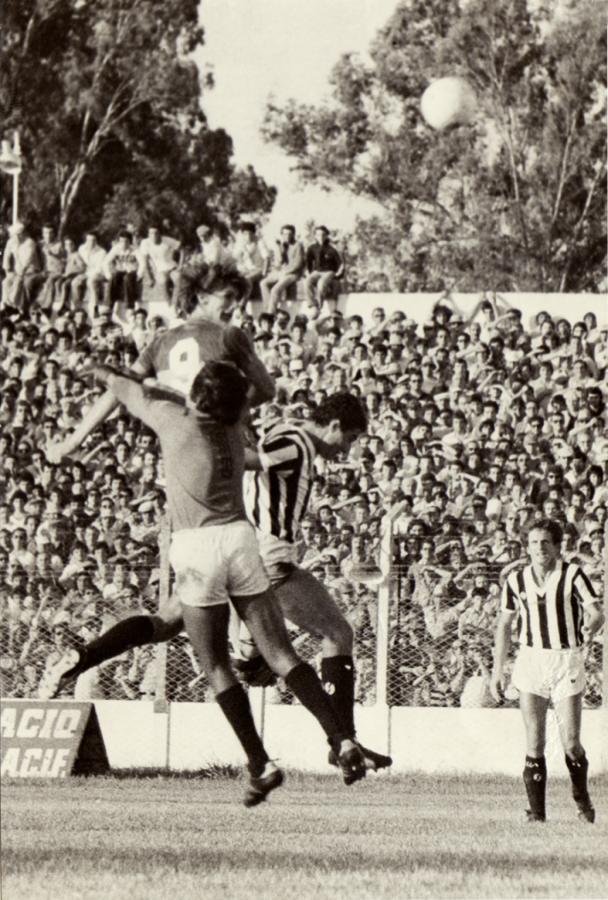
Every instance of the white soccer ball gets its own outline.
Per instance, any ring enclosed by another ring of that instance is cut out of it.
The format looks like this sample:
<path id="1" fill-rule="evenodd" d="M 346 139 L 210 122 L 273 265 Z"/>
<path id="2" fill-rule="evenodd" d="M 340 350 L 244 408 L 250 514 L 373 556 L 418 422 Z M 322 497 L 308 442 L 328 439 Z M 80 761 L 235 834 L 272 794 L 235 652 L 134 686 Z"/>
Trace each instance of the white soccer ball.
<path id="1" fill-rule="evenodd" d="M 477 102 L 474 90 L 465 79 L 458 77 L 445 77 L 432 82 L 423 93 L 420 104 L 422 114 L 426 122 L 433 128 L 437 130 L 442 130 L 455 125 L 467 124 L 472 120 L 477 108 Z"/>

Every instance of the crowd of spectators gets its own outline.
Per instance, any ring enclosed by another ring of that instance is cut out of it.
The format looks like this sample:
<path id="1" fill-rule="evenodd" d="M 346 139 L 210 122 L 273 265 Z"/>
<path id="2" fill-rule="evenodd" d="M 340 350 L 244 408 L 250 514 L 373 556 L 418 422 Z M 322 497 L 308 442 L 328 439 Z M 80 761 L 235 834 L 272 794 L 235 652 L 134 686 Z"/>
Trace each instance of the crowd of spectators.
<path id="1" fill-rule="evenodd" d="M 370 317 L 345 316 L 338 310 L 336 289 L 344 264 L 322 227 L 307 251 L 289 227 L 271 252 L 246 222 L 233 244 L 207 225 L 197 229 L 198 246 L 189 253 L 155 227 L 139 240 L 128 227 L 106 251 L 90 233 L 81 244 L 57 240 L 49 227 L 37 243 L 18 225 L 5 246 L 0 321 L 0 483 L 0 694 L 32 697 L 43 674 L 75 638 L 88 640 L 124 616 L 156 608 L 159 582 L 158 536 L 165 503 L 162 462 L 154 434 L 120 411 L 89 437 L 78 456 L 58 467 L 49 464 L 44 449 L 73 429 L 100 392 L 82 373 L 94 360 L 128 368 L 157 330 L 168 327 L 182 267 L 200 257 L 215 263 L 235 262 L 249 282 L 249 293 L 231 321 L 246 330 L 277 384 L 277 397 L 257 412 L 258 431 L 278 418 L 307 419 L 315 403 L 337 389 L 359 393 L 369 412 L 369 429 L 344 459 L 320 460 L 298 546 L 300 564 L 322 580 L 344 607 L 355 629 L 359 701 L 374 700 L 378 584 L 385 567 L 381 519 L 388 513 L 393 523 L 388 702 L 398 705 L 486 705 L 493 630 L 502 581 L 526 557 L 522 536 L 537 515 L 550 516 L 564 524 L 563 557 L 580 561 L 601 594 L 608 493 L 608 327 L 589 313 L 566 320 L 542 311 L 531 322 L 499 296 L 483 297 L 466 317 L 448 295 L 438 300 L 426 322 L 410 308 L 387 315 L 381 306 L 370 310 Z M 140 648 L 81 677 L 80 695 L 113 698 L 153 697 L 156 688 L 157 648 Z M 185 637 L 169 646 L 166 663 L 168 699 L 203 700 L 208 690 Z M 587 705 L 599 705 L 601 696 L 601 646 L 590 647 Z M 300 649 L 312 657 L 319 651 L 315 640 L 296 634 Z M 152 297 L 165 299 L 166 315 L 150 315 Z M 302 280 L 301 303 L 289 291 Z"/>

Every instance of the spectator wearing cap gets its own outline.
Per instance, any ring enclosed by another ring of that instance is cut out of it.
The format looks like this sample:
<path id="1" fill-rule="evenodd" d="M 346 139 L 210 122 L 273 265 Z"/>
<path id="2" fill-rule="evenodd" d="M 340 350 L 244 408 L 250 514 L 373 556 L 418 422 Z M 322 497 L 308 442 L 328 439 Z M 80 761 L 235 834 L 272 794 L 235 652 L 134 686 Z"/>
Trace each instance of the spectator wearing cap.
<path id="1" fill-rule="evenodd" d="M 286 291 L 300 279 L 306 264 L 305 252 L 302 244 L 296 237 L 296 231 L 294 225 L 285 225 L 281 230 L 280 238 L 276 243 L 276 247 L 273 268 L 261 281 L 261 288 L 265 311 L 275 313 L 285 297 Z"/>
<path id="2" fill-rule="evenodd" d="M 28 312 L 36 296 L 43 278 L 43 264 L 38 245 L 28 233 L 24 223 L 18 222 L 10 227 L 10 237 L 4 249 L 2 264 L 5 274 L 2 284 L 2 305 L 24 313 Z"/>
<path id="3" fill-rule="evenodd" d="M 331 242 L 328 229 L 324 226 L 316 226 L 314 234 L 316 239 L 306 250 L 306 267 L 307 273 L 304 279 L 304 291 L 306 300 L 309 306 L 321 307 L 325 301 L 335 306 L 337 302 L 336 291 L 336 282 L 344 275 L 344 263 L 342 257 Z"/>

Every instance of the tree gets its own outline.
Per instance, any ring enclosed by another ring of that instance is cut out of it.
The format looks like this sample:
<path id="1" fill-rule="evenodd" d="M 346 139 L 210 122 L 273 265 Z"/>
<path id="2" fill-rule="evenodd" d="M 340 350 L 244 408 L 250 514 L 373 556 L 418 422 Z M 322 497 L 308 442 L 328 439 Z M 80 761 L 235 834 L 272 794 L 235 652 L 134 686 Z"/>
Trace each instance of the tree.
<path id="1" fill-rule="evenodd" d="M 202 91 L 212 86 L 212 78 L 201 76 L 190 54 L 203 42 L 196 0 L 95 0 L 4 0 L 0 25 L 0 115 L 5 129 L 19 128 L 24 149 L 23 192 L 25 212 L 37 222 L 57 219 L 60 231 L 98 226 L 112 233 L 126 220 L 138 224 L 151 217 L 188 231 L 202 221 L 214 221 L 227 204 L 233 214 L 269 212 L 276 193 L 251 170 L 240 174 L 232 162 L 232 140 L 222 129 L 210 130 L 201 108 Z"/>
<path id="2" fill-rule="evenodd" d="M 412 0 L 401 3 L 370 46 L 371 65 L 350 54 L 343 57 L 332 70 L 332 101 L 317 107 L 295 103 L 268 104 L 264 125 L 265 139 L 278 143 L 292 158 L 303 180 L 330 189 L 336 184 L 378 202 L 378 216 L 357 222 L 350 239 L 352 254 L 350 272 L 355 289 L 369 288 L 381 274 L 394 290 L 434 290 L 453 285 L 464 291 L 484 289 L 558 291 L 597 290 L 605 277 L 606 144 L 605 97 L 606 91 L 605 8 L 592 0 L 568 3 L 515 0 Z M 480 111 L 473 124 L 436 133 L 423 122 L 418 103 L 427 84 L 444 75 L 462 75 L 476 88 Z"/>

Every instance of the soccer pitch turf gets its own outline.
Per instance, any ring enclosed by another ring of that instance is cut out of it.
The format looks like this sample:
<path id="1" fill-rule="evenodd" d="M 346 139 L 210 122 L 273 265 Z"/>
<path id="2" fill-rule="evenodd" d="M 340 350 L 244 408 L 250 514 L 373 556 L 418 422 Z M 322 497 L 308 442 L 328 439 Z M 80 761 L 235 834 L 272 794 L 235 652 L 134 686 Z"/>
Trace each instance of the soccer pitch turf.
<path id="1" fill-rule="evenodd" d="M 594 826 L 577 821 L 567 780 L 549 782 L 547 825 L 525 824 L 523 786 L 519 780 L 497 777 L 372 776 L 348 789 L 335 777 L 289 773 L 285 786 L 259 807 L 247 811 L 241 804 L 243 778 L 120 777 L 75 778 L 60 782 L 8 782 L 2 789 L 2 900 L 195 900 L 280 900 L 383 898 L 496 897 L 604 898 L 608 896 L 608 777 L 592 779 L 592 792 L 599 818 Z"/>

